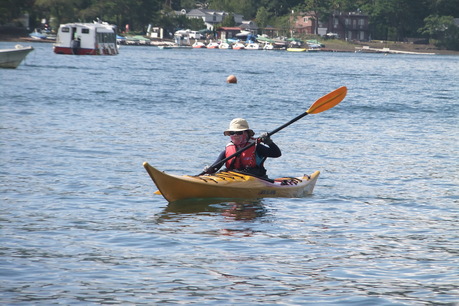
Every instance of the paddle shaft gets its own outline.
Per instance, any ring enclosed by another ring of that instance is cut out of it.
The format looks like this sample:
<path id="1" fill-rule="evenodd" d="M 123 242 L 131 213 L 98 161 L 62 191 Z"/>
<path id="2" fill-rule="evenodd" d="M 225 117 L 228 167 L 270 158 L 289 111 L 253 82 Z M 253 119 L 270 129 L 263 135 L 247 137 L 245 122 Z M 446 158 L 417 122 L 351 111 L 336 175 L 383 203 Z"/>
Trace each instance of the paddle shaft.
<path id="1" fill-rule="evenodd" d="M 309 114 L 308 113 L 307 111 L 306 111 L 283 125 L 277 128 L 269 133 L 268 132 L 268 136 L 270 136 L 274 134 L 288 126 L 302 118 Z"/>

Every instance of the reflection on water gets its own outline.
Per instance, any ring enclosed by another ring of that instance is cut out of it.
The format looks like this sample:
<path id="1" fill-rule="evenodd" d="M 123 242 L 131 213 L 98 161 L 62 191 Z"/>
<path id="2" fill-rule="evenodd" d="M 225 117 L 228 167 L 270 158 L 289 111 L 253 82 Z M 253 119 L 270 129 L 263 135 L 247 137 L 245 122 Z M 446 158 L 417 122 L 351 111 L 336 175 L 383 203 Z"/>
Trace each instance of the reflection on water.
<path id="1" fill-rule="evenodd" d="M 229 202 L 230 208 L 224 210 L 222 215 L 228 218 L 231 218 L 235 220 L 249 221 L 262 216 L 266 213 L 266 209 L 264 207 L 261 203 L 248 202 Z"/>
<path id="2" fill-rule="evenodd" d="M 244 200 L 238 199 L 231 201 L 220 199 L 188 199 L 182 201 L 170 202 L 164 210 L 156 216 L 158 222 L 166 221 L 171 221 L 179 219 L 184 216 L 188 217 L 188 216 L 193 214 L 206 215 L 215 215 L 219 214 L 227 218 L 235 220 L 248 221 L 253 220 L 258 217 L 261 217 L 267 212 L 263 204 L 263 199 L 255 200 L 252 199 L 248 200 Z"/>
<path id="3" fill-rule="evenodd" d="M 187 231 L 194 227 L 186 222 L 190 221 L 193 222 L 198 219 L 206 219 L 209 226 L 218 226 L 218 229 L 215 228 L 200 232 L 205 235 L 212 235 L 241 236 L 245 237 L 250 236 L 259 231 L 252 228 L 250 224 L 266 215 L 268 211 L 263 203 L 263 199 L 257 200 L 243 200 L 239 199 L 231 201 L 219 199 L 188 199 L 188 200 L 173 202 L 168 204 L 166 208 L 154 216 L 154 223 L 173 222 L 175 228 L 186 228 Z M 219 216 L 222 217 L 222 223 L 215 223 Z"/>

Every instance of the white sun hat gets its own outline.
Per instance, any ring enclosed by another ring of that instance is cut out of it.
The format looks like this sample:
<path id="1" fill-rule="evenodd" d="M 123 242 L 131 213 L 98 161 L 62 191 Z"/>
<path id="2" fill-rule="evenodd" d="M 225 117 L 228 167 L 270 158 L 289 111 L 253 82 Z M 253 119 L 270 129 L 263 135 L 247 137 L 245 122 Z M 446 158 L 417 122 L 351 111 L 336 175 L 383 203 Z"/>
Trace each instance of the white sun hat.
<path id="1" fill-rule="evenodd" d="M 235 118 L 230 122 L 229 127 L 228 129 L 224 131 L 224 135 L 229 136 L 231 132 L 248 131 L 249 136 L 253 136 L 255 134 L 253 130 L 249 128 L 248 122 L 244 119 L 240 118 Z"/>

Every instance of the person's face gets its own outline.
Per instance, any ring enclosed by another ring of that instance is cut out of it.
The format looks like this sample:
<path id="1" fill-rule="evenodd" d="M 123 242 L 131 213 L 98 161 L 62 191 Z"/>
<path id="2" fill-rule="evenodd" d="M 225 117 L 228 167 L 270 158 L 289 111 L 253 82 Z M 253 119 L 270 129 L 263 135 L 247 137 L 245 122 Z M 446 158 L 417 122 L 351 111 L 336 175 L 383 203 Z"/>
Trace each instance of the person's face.
<path id="1" fill-rule="evenodd" d="M 247 142 L 247 133 L 246 131 L 242 131 L 240 132 L 230 132 L 230 137 L 232 142 L 237 146 L 244 144 Z"/>

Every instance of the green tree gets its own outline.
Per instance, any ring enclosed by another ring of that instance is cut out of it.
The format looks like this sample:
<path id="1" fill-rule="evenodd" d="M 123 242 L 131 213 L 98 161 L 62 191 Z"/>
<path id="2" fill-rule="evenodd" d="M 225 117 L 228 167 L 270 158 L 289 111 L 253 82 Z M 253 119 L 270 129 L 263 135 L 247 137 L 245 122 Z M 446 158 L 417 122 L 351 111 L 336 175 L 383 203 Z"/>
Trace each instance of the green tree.
<path id="1" fill-rule="evenodd" d="M 283 16 L 287 14 L 290 14 L 292 6 L 293 7 L 304 1 L 302 0 L 261 0 L 256 2 L 258 3 L 257 12 L 261 7 L 265 8 L 268 13 L 272 16 L 276 17 Z"/>
<path id="2" fill-rule="evenodd" d="M 190 11 L 191 9 L 195 9 L 197 6 L 197 1 L 193 0 L 181 0 L 180 2 L 179 9 L 185 9 L 186 11 Z"/>
<path id="3" fill-rule="evenodd" d="M 256 21 L 259 27 L 261 28 L 265 28 L 268 24 L 269 18 L 269 14 L 267 10 L 263 7 L 259 7 L 256 16 Z"/>
<path id="4" fill-rule="evenodd" d="M 19 17 L 28 10 L 27 9 L 33 6 L 33 0 L 0 0 L 0 25 L 6 24 Z"/>
<path id="5" fill-rule="evenodd" d="M 427 35 L 431 38 L 436 40 L 435 43 L 438 47 L 443 48 L 455 50 L 459 50 L 459 27 L 455 26 L 454 19 L 452 16 L 447 16 L 431 15 L 425 18 L 425 26 L 419 29 L 419 32 Z"/>
<path id="6" fill-rule="evenodd" d="M 430 4 L 431 14 L 437 14 L 441 16 L 453 16 L 457 18 L 459 18 L 459 0 L 429 0 Z"/>
<path id="7" fill-rule="evenodd" d="M 234 15 L 231 13 L 230 13 L 223 18 L 222 23 L 218 26 L 225 27 L 232 27 L 236 26 L 234 18 Z"/>
<path id="8" fill-rule="evenodd" d="M 370 30 L 374 39 L 389 40 L 403 40 L 408 37 L 415 37 L 417 33 L 418 28 L 423 25 L 423 19 L 430 14 L 429 13 L 430 0 L 420 0 L 416 1 L 408 0 L 369 0 L 360 2 L 362 11 L 366 13 L 370 16 Z"/>
<path id="9" fill-rule="evenodd" d="M 245 19 L 252 19 L 254 16 L 256 11 L 256 7 L 254 3 L 256 0 L 211 0 L 208 8 L 215 10 L 229 12 L 243 15 Z"/>
<path id="10" fill-rule="evenodd" d="M 81 5 L 82 0 L 35 0 L 35 7 L 43 13 L 53 17 L 51 25 L 53 28 L 57 28 L 61 23 L 73 22 L 78 14 L 78 11 L 84 7 L 79 6 Z"/>

